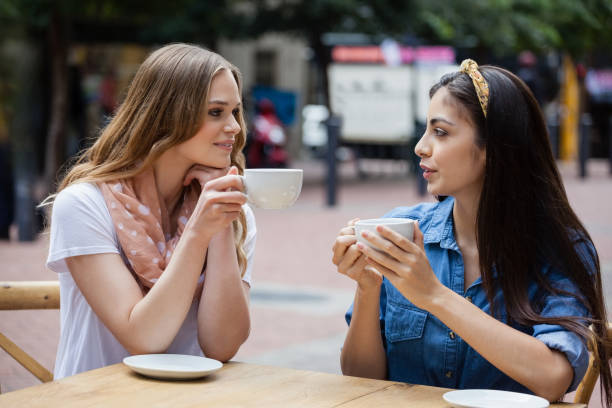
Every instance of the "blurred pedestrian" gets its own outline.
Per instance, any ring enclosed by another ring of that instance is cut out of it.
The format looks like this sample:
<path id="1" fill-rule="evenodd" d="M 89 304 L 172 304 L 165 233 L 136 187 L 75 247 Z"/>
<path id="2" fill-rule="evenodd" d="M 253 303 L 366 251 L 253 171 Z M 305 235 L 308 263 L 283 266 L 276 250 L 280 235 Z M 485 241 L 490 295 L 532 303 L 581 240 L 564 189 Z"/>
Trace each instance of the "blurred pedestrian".
<path id="1" fill-rule="evenodd" d="M 117 79 L 115 71 L 112 67 L 107 67 L 100 83 L 99 93 L 100 103 L 103 115 L 108 118 L 113 115 L 118 103 L 117 100 Z"/>
<path id="2" fill-rule="evenodd" d="M 265 98 L 257 102 L 252 135 L 247 152 L 247 159 L 249 167 L 259 168 L 263 167 L 270 168 L 282 168 L 287 167 L 288 155 L 285 146 L 287 140 L 285 131 L 281 122 L 277 115 L 274 103 L 270 100 Z"/>
<path id="3" fill-rule="evenodd" d="M 523 51 L 518 55 L 519 68 L 517 74 L 518 77 L 523 80 L 531 91 L 540 106 L 543 107 L 544 99 L 544 88 L 541 77 L 539 74 L 537 64 L 537 58 L 533 52 L 529 51 Z"/>
<path id="4" fill-rule="evenodd" d="M 427 128 L 415 148 L 430 191 L 440 202 L 396 208 L 385 216 L 407 218 L 417 221 L 413 242 L 380 225 L 376 234 L 362 234 L 366 240 L 385 250 L 379 252 L 356 241 L 352 220 L 335 240 L 333 260 L 339 271 L 358 282 L 354 303 L 345 316 L 350 326 L 340 357 L 344 374 L 453 388 L 484 388 L 533 393 L 554 402 L 575 389 L 582 379 L 590 361 L 586 341 L 592 336 L 588 325 L 593 324 L 600 359 L 606 363 L 610 358 L 610 339 L 606 333 L 606 312 L 603 301 L 599 259 L 589 234 L 570 207 L 551 150 L 542 113 L 525 83 L 508 71 L 494 66 L 478 67 L 473 60 L 465 60 L 459 72 L 444 75 L 431 89 Z M 599 369 L 608 404 L 612 401 L 610 365 L 601 363 Z"/>
<path id="5" fill-rule="evenodd" d="M 58 273 L 62 298 L 60 312 L 61 330 L 54 375 L 56 379 L 121 361 L 130 354 L 165 353 L 203 355 L 223 361 L 229 360 L 247 338 L 250 329 L 248 297 L 256 232 L 253 213 L 247 206 L 241 178 L 244 162 L 241 150 L 245 141 L 239 70 L 217 54 L 193 45 L 173 44 L 153 52 L 140 67 L 131 84 L 126 98 L 98 139 L 80 158 L 63 180 L 53 201 L 47 267 Z"/>

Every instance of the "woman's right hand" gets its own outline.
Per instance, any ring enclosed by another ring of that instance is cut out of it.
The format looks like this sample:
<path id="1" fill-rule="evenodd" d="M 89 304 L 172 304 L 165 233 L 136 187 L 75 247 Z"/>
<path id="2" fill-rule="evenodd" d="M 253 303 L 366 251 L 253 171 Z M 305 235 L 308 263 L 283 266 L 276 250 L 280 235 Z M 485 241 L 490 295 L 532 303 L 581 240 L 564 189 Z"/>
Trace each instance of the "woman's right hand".
<path id="1" fill-rule="evenodd" d="M 356 281 L 361 290 L 366 290 L 379 287 L 382 283 L 382 275 L 366 262 L 365 256 L 359 251 L 356 245 L 357 240 L 355 233 L 354 224 L 358 221 L 358 217 L 348 222 L 347 226 L 341 229 L 335 241 L 332 249 L 333 253 L 332 262 L 337 266 L 338 272 Z"/>
<path id="2" fill-rule="evenodd" d="M 201 192 L 194 210 L 185 228 L 208 242 L 216 234 L 229 226 L 231 222 L 239 217 L 242 206 L 248 200 L 244 192 L 244 185 L 236 167 L 232 166 L 226 174 L 220 173 L 218 169 L 213 169 L 202 166 L 194 166 L 186 175 L 184 184 L 189 184 L 193 179 L 197 179 L 202 188 Z"/>

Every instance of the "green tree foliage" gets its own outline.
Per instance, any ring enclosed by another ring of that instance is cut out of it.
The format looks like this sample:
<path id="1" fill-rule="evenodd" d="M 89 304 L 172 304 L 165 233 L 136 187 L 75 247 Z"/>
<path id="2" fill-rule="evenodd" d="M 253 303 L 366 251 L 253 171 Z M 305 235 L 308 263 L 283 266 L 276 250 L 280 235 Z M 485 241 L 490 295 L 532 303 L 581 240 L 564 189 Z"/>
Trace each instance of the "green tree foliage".
<path id="1" fill-rule="evenodd" d="M 495 53 L 506 53 L 524 49 L 543 51 L 552 49 L 567 51 L 577 58 L 597 48 L 610 47 L 612 15 L 612 0 L 588 0 L 584 1 L 564 0 L 474 0 L 467 2 L 446 2 L 439 0 L 420 0 L 421 4 L 419 20 L 434 37 L 459 46 L 475 46 L 485 48 Z"/>
<path id="2" fill-rule="evenodd" d="M 0 33 L 5 35 L 25 30 L 45 32 L 53 22 L 53 15 L 59 16 L 72 40 L 79 42 L 117 42 L 163 43 L 173 41 L 190 41 L 214 45 L 217 39 L 231 34 L 235 25 L 241 26 L 240 15 L 235 12 L 234 2 L 230 0 L 202 1 L 192 0 L 176 0 L 171 2 L 158 0 L 150 0 L 145 3 L 134 0 L 3 0 L 0 4 Z"/>
<path id="3" fill-rule="evenodd" d="M 581 56 L 595 49 L 612 47 L 612 0 L 464 0 L 460 1 L 434 0 L 306 0 L 281 1 L 256 0 L 252 2 L 257 11 L 252 19 L 251 32 L 255 34 L 267 31 L 285 31 L 299 33 L 308 38 L 327 31 L 354 32 L 400 36 L 407 34 L 417 37 L 427 43 L 451 45 L 461 47 L 484 49 L 495 54 L 505 54 L 524 49 L 543 51 L 552 49 L 568 51 L 575 56 Z"/>

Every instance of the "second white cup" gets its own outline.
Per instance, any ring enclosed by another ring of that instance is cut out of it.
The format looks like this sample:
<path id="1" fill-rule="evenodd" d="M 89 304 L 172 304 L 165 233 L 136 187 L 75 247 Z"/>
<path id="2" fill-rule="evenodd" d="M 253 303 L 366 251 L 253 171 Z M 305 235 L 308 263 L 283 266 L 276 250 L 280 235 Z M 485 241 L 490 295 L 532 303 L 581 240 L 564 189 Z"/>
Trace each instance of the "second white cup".
<path id="1" fill-rule="evenodd" d="M 376 219 L 366 219 L 357 221 L 354 227 L 356 236 L 358 241 L 364 244 L 379 250 L 381 249 L 372 244 L 360 235 L 363 231 L 367 231 L 373 234 L 379 235 L 375 228 L 379 225 L 382 225 L 387 227 L 412 241 L 413 241 L 414 228 L 415 220 L 404 218 L 378 218 Z"/>

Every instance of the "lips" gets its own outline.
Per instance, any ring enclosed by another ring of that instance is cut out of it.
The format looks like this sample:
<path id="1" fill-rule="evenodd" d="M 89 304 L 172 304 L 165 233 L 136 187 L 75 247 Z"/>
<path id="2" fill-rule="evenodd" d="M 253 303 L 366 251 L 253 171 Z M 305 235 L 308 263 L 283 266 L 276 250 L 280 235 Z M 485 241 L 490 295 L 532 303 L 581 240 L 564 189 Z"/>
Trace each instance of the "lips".
<path id="1" fill-rule="evenodd" d="M 420 164 L 420 166 L 423 170 L 425 172 L 433 172 L 436 171 L 431 168 L 423 164 Z"/>
<path id="2" fill-rule="evenodd" d="M 420 164 L 420 166 L 423 171 L 423 177 L 426 179 L 428 179 L 432 174 L 436 172 L 436 170 L 434 170 L 428 167 L 423 164 Z"/>
<path id="3" fill-rule="evenodd" d="M 226 141 L 214 143 L 214 145 L 223 149 L 228 150 L 232 150 L 234 142 L 235 141 L 229 140 L 231 141 Z"/>

